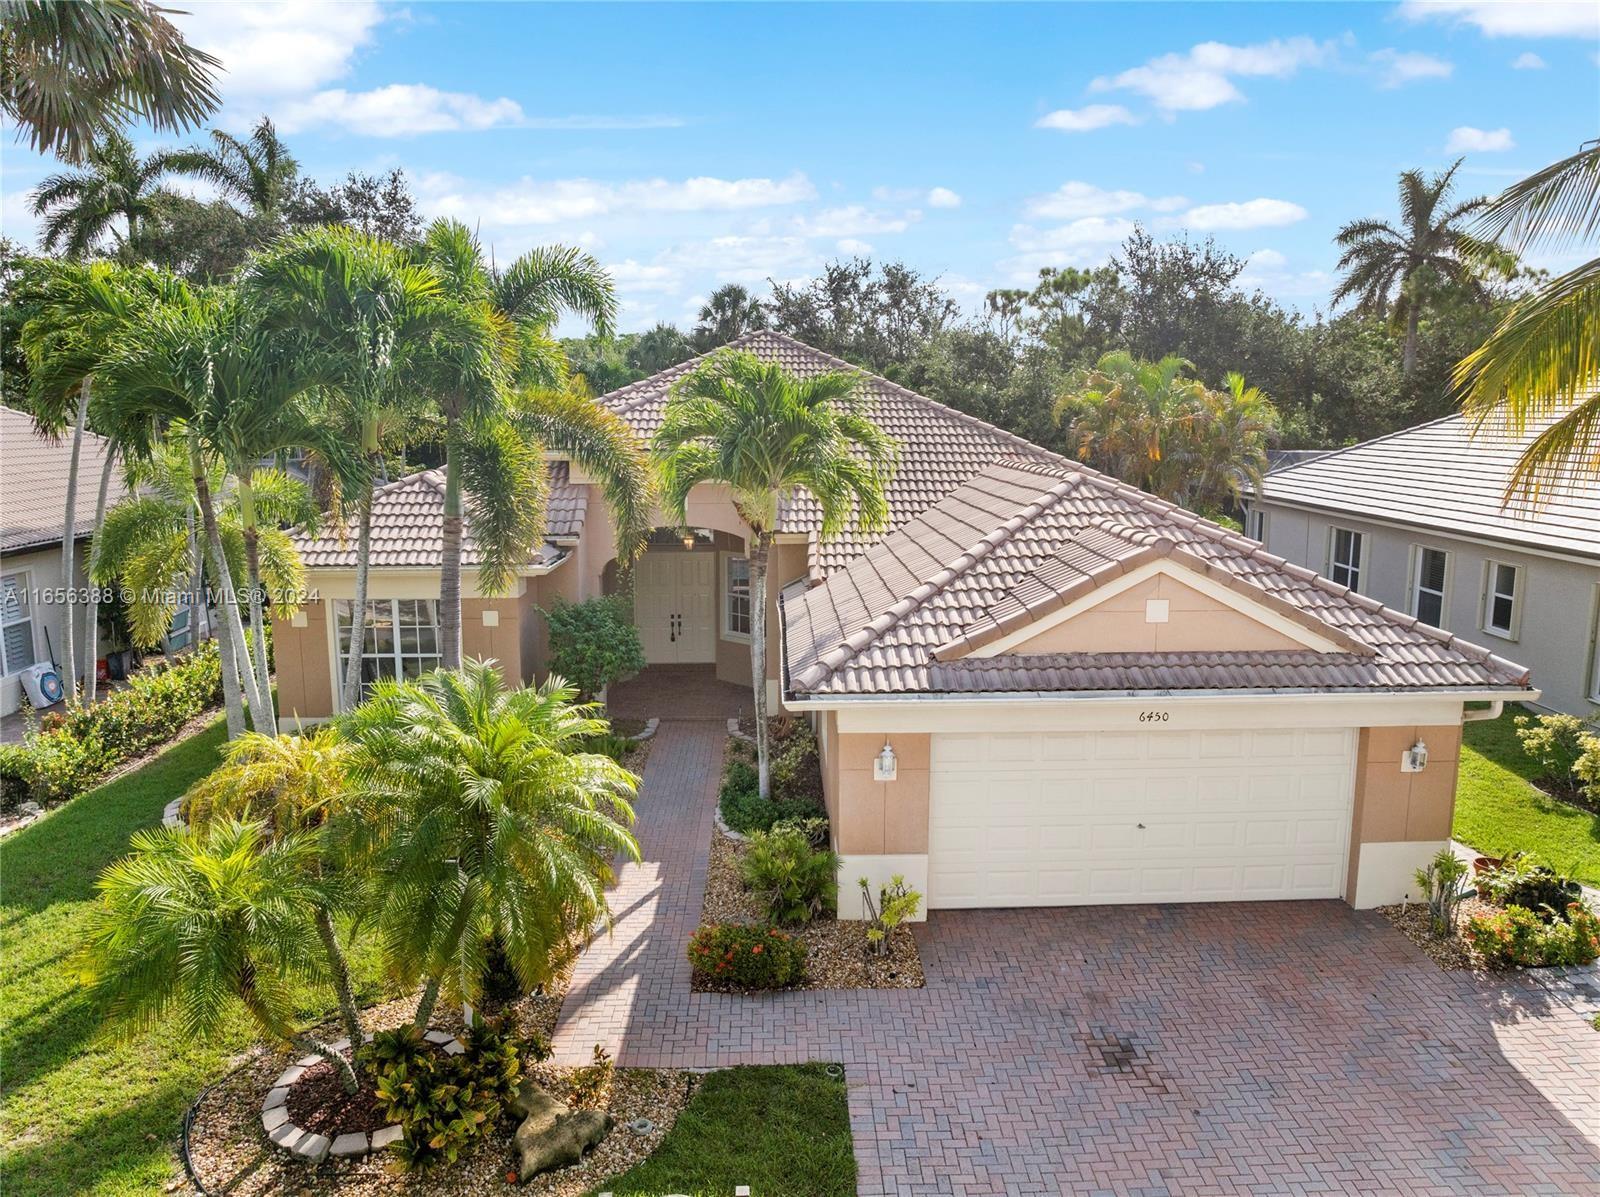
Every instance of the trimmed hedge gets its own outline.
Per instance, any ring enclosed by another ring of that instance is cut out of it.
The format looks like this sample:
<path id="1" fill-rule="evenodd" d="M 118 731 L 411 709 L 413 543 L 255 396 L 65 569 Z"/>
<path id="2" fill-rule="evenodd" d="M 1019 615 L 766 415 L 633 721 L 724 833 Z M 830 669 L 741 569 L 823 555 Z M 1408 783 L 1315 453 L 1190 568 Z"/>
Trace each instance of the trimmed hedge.
<path id="1" fill-rule="evenodd" d="M 696 930 L 689 941 L 688 956 L 695 978 L 703 983 L 724 984 L 746 989 L 773 989 L 791 986 L 804 979 L 805 945 L 790 935 L 775 928 L 735 924 L 708 924 Z"/>
<path id="2" fill-rule="evenodd" d="M 57 804 L 81 794 L 122 763 L 170 740 L 186 722 L 221 702 L 221 673 L 216 647 L 208 643 L 169 666 L 160 666 L 135 674 L 126 686 L 95 703 L 44 716 L 40 730 L 28 733 L 20 744 L 0 745 L 0 808 L 11 809 L 29 798 L 43 805 Z"/>

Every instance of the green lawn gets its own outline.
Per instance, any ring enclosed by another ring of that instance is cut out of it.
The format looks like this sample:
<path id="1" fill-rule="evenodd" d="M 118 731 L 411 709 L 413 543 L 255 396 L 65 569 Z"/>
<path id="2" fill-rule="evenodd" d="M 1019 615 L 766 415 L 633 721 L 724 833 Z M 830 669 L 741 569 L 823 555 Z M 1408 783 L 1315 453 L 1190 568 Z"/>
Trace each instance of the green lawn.
<path id="1" fill-rule="evenodd" d="M 601 1184 L 597 1190 L 636 1197 L 682 1194 L 698 1197 L 727 1197 L 741 1183 L 763 1197 L 847 1197 L 857 1189 L 845 1083 L 826 1076 L 822 1063 L 793 1066 L 748 1066 L 712 1073 L 704 1079 L 655 1154 L 625 1174 Z"/>
<path id="2" fill-rule="evenodd" d="M 1515 735 L 1514 715 L 1525 713 L 1521 707 L 1509 706 L 1499 719 L 1466 724 L 1453 828 L 1455 838 L 1489 855 L 1501 855 L 1515 848 L 1534 853 L 1553 866 L 1589 884 L 1600 885 L 1600 817 L 1547 797 L 1529 780 L 1540 771 L 1522 751 Z"/>
<path id="3" fill-rule="evenodd" d="M 104 865 L 124 853 L 133 830 L 158 824 L 163 806 L 215 766 L 226 732 L 221 720 L 128 775 L 80 797 L 0 843 L 0 1053 L 4 1096 L 0 1104 L 0 1186 L 8 1197 L 56 1197 L 63 1194 L 126 1194 L 160 1192 L 171 1178 L 183 1112 L 201 1087 L 224 1071 L 227 1059 L 250 1045 L 254 1036 L 240 1014 L 214 1042 L 195 1042 L 168 1028 L 124 1039 L 108 1035 L 73 969 L 93 895 L 93 882 Z M 304 1018 L 321 1018 L 323 994 L 307 993 L 301 1003 Z M 363 961 L 364 997 L 376 997 L 371 961 Z"/>

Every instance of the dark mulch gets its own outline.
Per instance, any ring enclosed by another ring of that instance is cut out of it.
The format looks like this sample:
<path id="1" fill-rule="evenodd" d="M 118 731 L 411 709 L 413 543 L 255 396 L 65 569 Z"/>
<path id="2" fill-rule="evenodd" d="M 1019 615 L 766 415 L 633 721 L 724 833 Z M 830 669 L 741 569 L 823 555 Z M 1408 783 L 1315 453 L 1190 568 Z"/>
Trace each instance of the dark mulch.
<path id="1" fill-rule="evenodd" d="M 1550 777 L 1536 777 L 1531 779 L 1534 786 L 1548 797 L 1563 804 L 1588 813 L 1600 814 L 1600 795 L 1593 799 L 1589 798 L 1581 788 L 1569 784 L 1565 784 Z"/>
<path id="2" fill-rule="evenodd" d="M 287 1107 L 290 1121 L 303 1129 L 333 1137 L 340 1134 L 370 1131 L 389 1125 L 389 1121 L 380 1113 L 371 1079 L 359 1069 L 360 1087 L 355 1094 L 346 1093 L 333 1066 L 324 1060 L 308 1068 L 301 1079 L 288 1088 Z"/>

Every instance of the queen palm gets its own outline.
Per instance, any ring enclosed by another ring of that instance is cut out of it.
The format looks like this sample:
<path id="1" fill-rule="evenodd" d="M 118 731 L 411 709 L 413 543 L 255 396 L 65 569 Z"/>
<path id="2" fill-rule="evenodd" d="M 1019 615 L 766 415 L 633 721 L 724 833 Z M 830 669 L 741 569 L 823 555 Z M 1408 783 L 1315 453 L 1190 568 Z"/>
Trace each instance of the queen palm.
<path id="1" fill-rule="evenodd" d="M 1332 296 L 1335 305 L 1353 297 L 1357 312 L 1392 319 L 1395 326 L 1404 328 L 1403 373 L 1408 379 L 1415 369 L 1418 353 L 1418 332 L 1426 285 L 1433 280 L 1448 280 L 1478 291 L 1478 274 L 1469 257 L 1476 243 L 1466 233 L 1467 220 L 1486 205 L 1482 197 L 1451 205 L 1453 177 L 1463 161 L 1459 159 L 1447 170 L 1430 177 L 1413 168 L 1399 176 L 1400 227 L 1371 217 L 1345 224 L 1334 239 L 1343 252 L 1337 268 L 1345 274 Z"/>
<path id="2" fill-rule="evenodd" d="M 349 1060 L 333 1046 L 298 1029 L 290 982 L 319 977 L 325 964 L 308 917 L 319 890 L 314 868 L 318 848 L 315 837 L 299 833 L 271 838 L 261 824 L 221 820 L 201 830 L 179 827 L 142 830 L 132 837 L 130 855 L 108 866 L 97 881 L 99 900 L 92 913 L 82 959 L 83 973 L 112 1019 L 142 1030 L 175 1016 L 184 1035 L 203 1036 L 220 1029 L 232 1003 L 240 1002 L 264 1034 L 332 1063 L 350 1093 L 358 1086 Z"/>
<path id="3" fill-rule="evenodd" d="M 1082 370 L 1054 407 L 1054 419 L 1066 427 L 1069 444 L 1073 444 L 1080 460 L 1146 491 L 1156 487 L 1166 450 L 1166 430 L 1185 401 L 1185 395 L 1196 383 L 1184 373 L 1192 368 L 1190 361 L 1171 354 L 1154 363 L 1140 360 L 1120 349 L 1103 355 L 1093 367 Z"/>
<path id="4" fill-rule="evenodd" d="M 348 777 L 375 824 L 381 822 L 382 850 L 374 890 L 380 901 L 377 918 L 391 969 L 402 983 L 425 982 L 413 1022 L 426 1026 L 442 987 L 464 1000 L 473 1000 L 489 943 L 498 942 L 522 983 L 529 987 L 548 979 L 556 956 L 573 937 L 608 912 L 605 889 L 616 853 L 639 859 L 639 848 L 628 828 L 637 778 L 608 757 L 584 751 L 584 741 L 607 728 L 591 706 L 575 705 L 573 691 L 554 677 L 537 688 L 510 689 L 491 663 L 469 661 L 459 670 L 436 670 L 414 681 L 381 680 L 365 704 L 344 716 L 339 726 L 350 747 Z"/>
<path id="5" fill-rule="evenodd" d="M 163 150 L 140 158 L 127 136 L 113 131 L 89 148 L 83 166 L 46 177 L 31 195 L 32 213 L 43 218 L 40 237 L 45 251 L 82 259 L 111 237 L 115 256 L 130 262 L 138 259 L 141 227 L 156 214 L 167 193 L 159 184 L 167 175 L 182 169 L 174 155 Z"/>
<path id="6" fill-rule="evenodd" d="M 1564 481 L 1600 480 L 1600 262 L 1594 256 L 1515 303 L 1485 343 L 1457 365 L 1456 380 L 1465 413 L 1480 427 L 1496 419 L 1520 435 L 1531 422 L 1551 420 L 1518 457 L 1504 497 L 1539 502 Z M 1591 141 L 1570 156 L 1511 186 L 1487 206 L 1473 232 L 1485 242 L 1503 242 L 1518 253 L 1535 247 L 1568 251 L 1593 242 L 1600 229 L 1600 141 Z"/>
<path id="7" fill-rule="evenodd" d="M 168 169 L 195 176 L 213 184 L 227 197 L 244 204 L 252 215 L 273 221 L 278 219 L 299 175 L 299 166 L 268 117 L 262 116 L 244 140 L 221 130 L 211 130 L 211 144 L 167 153 L 164 157 Z"/>
<path id="8" fill-rule="evenodd" d="M 92 4 L 65 4 L 44 0 L 7 0 L 0 8 L 0 108 L 25 134 L 30 147 L 72 161 L 80 160 L 90 143 L 125 124 L 142 121 L 159 131 L 177 132 L 198 125 L 219 102 L 212 79 L 219 64 L 214 57 L 189 45 L 161 8 L 145 0 L 108 0 Z"/>
<path id="9" fill-rule="evenodd" d="M 609 278 L 593 257 L 566 246 L 530 250 L 501 273 L 485 264 L 477 237 L 462 223 L 441 218 L 429 226 L 414 254 L 440 277 L 450 299 L 479 318 L 491 341 L 497 372 L 487 368 L 473 346 L 437 355 L 430 391 L 444 420 L 445 474 L 440 612 L 441 665 L 454 669 L 461 661 L 461 558 L 464 494 L 474 508 L 474 537 L 481 555 L 479 585 L 489 594 L 504 586 L 544 532 L 544 449 L 566 453 L 600 481 L 618 529 L 619 556 L 628 561 L 641 544 L 648 527 L 649 486 L 646 464 L 627 426 L 580 391 L 568 387 L 566 355 L 549 333 L 564 311 L 588 318 L 600 333 L 609 334 L 617 306 Z"/>
<path id="10" fill-rule="evenodd" d="M 841 371 L 799 377 L 746 351 L 721 350 L 674 384 L 653 444 L 664 507 L 670 518 L 685 524 L 689 495 L 700 483 L 726 484 L 737 512 L 750 529 L 749 558 L 752 618 L 750 639 L 760 794 L 770 794 L 770 765 L 766 715 L 767 568 L 780 512 L 803 488 L 822 510 L 819 537 L 826 540 L 852 527 L 864 532 L 882 528 L 889 518 L 886 492 L 896 457 L 896 443 L 871 420 L 857 374 Z"/>

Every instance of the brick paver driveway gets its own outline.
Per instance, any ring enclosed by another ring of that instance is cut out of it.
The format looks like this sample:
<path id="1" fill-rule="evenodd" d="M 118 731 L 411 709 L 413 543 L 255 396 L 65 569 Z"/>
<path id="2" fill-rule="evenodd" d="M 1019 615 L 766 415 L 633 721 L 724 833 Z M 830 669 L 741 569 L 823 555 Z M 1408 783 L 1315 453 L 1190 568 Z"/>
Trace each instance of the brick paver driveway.
<path id="1" fill-rule="evenodd" d="M 647 861 L 623 870 L 614 898 L 617 928 L 584 953 L 556 1035 L 558 1057 L 584 1061 L 596 1041 L 618 1048 L 623 1065 L 701 1066 L 828 1059 L 846 1064 L 862 1193 L 1399 1193 L 1600 1194 L 1600 1036 L 1524 979 L 1489 983 L 1442 972 L 1377 917 L 1335 903 L 1104 907 L 1036 911 L 936 912 L 917 934 L 929 980 L 923 991 L 798 993 L 752 997 L 690 994 L 684 943 L 698 916 L 723 730 L 715 721 L 663 723 L 645 778 L 638 829 Z"/>

